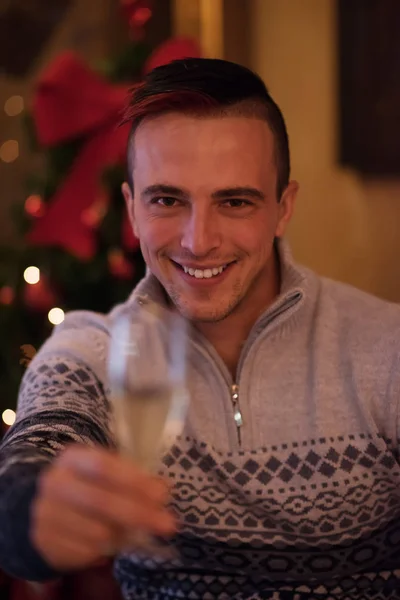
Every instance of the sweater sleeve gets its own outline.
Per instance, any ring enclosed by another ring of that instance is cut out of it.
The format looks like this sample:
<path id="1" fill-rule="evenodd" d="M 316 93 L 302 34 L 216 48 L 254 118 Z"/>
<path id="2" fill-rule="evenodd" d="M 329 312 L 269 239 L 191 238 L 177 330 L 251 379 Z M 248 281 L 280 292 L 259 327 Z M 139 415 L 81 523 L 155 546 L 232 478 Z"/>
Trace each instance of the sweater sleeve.
<path id="1" fill-rule="evenodd" d="M 114 443 L 111 428 L 111 411 L 105 383 L 105 365 L 108 337 L 105 332 L 92 327 L 77 326 L 72 319 L 69 325 L 53 335 L 44 345 L 27 369 L 21 384 L 18 401 L 16 422 L 7 433 L 0 447 L 0 567 L 14 577 L 34 581 L 46 581 L 59 575 L 49 567 L 35 550 L 30 541 L 30 511 L 40 473 L 58 454 L 67 445 L 75 443 L 113 447 Z"/>

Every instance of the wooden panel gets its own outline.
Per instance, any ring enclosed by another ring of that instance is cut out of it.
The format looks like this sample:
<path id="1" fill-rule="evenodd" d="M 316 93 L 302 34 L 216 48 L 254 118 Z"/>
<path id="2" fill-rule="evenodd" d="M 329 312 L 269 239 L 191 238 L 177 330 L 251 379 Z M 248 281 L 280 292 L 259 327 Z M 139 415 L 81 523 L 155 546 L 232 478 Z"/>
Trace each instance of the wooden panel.
<path id="1" fill-rule="evenodd" d="M 250 7 L 249 0 L 174 0 L 173 4 L 174 22 L 174 30 L 176 34 L 194 37 L 199 40 L 205 56 L 216 58 L 224 58 L 248 66 L 250 61 L 249 55 L 250 51 L 249 37 Z"/>
<path id="2" fill-rule="evenodd" d="M 200 4 L 199 0 L 192 0 L 188 2 L 188 0 L 173 0 L 173 10 L 172 8 L 173 16 L 173 27 L 175 35 L 195 38 L 196 39 L 200 39 L 201 33 L 200 8 Z"/>
<path id="3" fill-rule="evenodd" d="M 224 58 L 251 68 L 250 49 L 250 18 L 251 4 L 252 0 L 224 0 Z"/>
<path id="4" fill-rule="evenodd" d="M 400 176 L 400 0 L 339 0 L 338 9 L 339 58 L 340 110 L 340 163 L 356 169 L 363 174 L 374 176 Z"/>

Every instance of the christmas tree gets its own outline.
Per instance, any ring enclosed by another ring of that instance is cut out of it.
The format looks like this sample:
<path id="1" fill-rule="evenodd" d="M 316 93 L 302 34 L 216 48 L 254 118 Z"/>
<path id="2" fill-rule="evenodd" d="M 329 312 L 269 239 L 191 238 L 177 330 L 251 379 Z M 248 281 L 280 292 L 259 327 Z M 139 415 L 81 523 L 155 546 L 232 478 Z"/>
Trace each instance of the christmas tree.
<path id="1" fill-rule="evenodd" d="M 169 40 L 154 50 L 147 45 L 144 33 L 146 24 L 152 16 L 151 0 L 119 0 L 129 23 L 130 39 L 121 55 L 94 70 L 73 53 L 67 52 L 60 55 L 46 68 L 37 81 L 31 112 L 25 119 L 32 153 L 39 154 L 44 165 L 40 172 L 29 174 L 26 196 L 20 206 L 14 207 L 13 218 L 17 224 L 20 240 L 16 247 L 0 246 L 0 325 L 3 335 L 0 347 L 0 415 L 6 409 L 15 409 L 18 389 L 25 368 L 54 326 L 63 320 L 65 312 L 78 309 L 106 312 L 114 305 L 125 300 L 145 271 L 138 242 L 133 235 L 127 216 L 120 187 L 125 178 L 125 156 L 129 125 L 119 126 L 128 90 L 153 68 L 176 58 L 200 55 L 195 41 L 180 39 Z"/>

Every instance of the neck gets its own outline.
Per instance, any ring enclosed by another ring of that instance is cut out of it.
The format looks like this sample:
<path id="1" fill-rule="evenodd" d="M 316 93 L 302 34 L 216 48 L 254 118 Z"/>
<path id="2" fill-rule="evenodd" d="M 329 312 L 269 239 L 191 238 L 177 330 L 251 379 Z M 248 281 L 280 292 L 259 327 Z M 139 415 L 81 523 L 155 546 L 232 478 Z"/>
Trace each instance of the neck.
<path id="1" fill-rule="evenodd" d="M 272 303 L 280 292 L 280 272 L 277 252 L 274 252 L 270 263 L 267 267 L 267 276 L 263 272 L 238 307 L 226 318 L 218 322 L 200 322 L 195 324 L 196 328 L 200 331 L 213 346 L 230 371 L 234 380 L 236 379 L 237 366 L 243 346 L 246 341 L 253 326 L 260 316 Z"/>

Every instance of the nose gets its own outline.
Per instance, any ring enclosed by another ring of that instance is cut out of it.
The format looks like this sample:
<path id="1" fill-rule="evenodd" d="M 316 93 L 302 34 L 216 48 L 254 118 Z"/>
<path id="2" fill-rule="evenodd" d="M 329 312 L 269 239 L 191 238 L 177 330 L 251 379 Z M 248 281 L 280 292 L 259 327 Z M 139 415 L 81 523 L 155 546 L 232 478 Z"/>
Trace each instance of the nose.
<path id="1" fill-rule="evenodd" d="M 193 255 L 199 257 L 208 255 L 212 251 L 220 247 L 221 243 L 221 234 L 219 226 L 219 220 L 216 214 L 211 215 L 210 211 L 204 206 L 192 207 L 189 218 L 185 224 L 185 228 L 181 240 L 181 247 L 189 252 Z"/>

